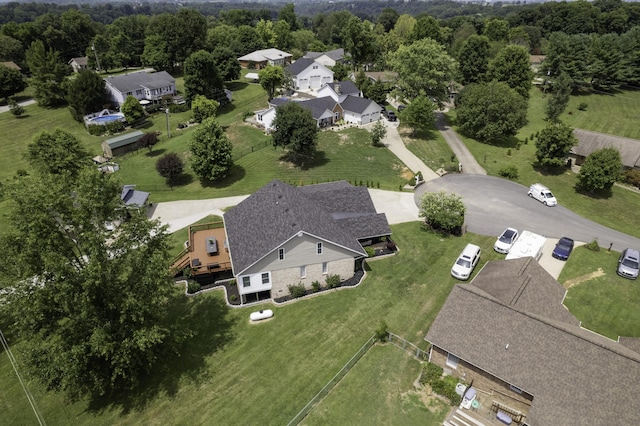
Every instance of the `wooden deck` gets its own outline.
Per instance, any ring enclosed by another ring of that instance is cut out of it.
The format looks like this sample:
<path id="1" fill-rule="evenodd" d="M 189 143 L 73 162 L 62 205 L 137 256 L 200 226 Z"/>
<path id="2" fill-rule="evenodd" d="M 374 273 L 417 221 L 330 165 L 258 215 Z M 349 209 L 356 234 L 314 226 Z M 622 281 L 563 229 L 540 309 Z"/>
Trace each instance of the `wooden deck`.
<path id="1" fill-rule="evenodd" d="M 209 223 L 190 226 L 188 231 L 189 235 L 189 246 L 181 253 L 177 257 L 172 264 L 172 268 L 176 273 L 190 266 L 193 275 L 207 274 L 217 272 L 232 270 L 228 248 L 226 242 L 226 234 L 222 222 Z"/>

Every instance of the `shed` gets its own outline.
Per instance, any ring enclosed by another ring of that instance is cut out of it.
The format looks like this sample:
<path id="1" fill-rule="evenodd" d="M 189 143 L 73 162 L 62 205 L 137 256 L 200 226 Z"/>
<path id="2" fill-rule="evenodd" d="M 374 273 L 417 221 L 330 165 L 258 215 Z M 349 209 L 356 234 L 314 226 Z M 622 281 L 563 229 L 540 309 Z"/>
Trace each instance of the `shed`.
<path id="1" fill-rule="evenodd" d="M 122 155 L 137 149 L 137 141 L 145 134 L 141 131 L 138 130 L 133 132 L 128 133 L 112 138 L 105 140 L 102 144 L 103 152 L 103 156 L 107 158 L 112 158 L 115 156 Z"/>

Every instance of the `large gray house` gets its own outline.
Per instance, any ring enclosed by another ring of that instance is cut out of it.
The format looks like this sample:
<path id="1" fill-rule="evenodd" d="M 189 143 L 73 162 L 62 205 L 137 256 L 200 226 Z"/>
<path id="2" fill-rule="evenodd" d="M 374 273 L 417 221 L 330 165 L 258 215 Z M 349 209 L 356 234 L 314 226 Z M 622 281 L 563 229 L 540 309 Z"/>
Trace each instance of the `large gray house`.
<path id="1" fill-rule="evenodd" d="M 345 181 L 294 187 L 274 179 L 268 184 L 223 215 L 233 271 L 242 300 L 246 301 L 246 295 L 260 293 L 267 297 L 277 298 L 289 295 L 288 286 L 302 283 L 307 288 L 311 288 L 313 282 L 318 281 L 323 284 L 328 275 L 339 275 L 343 281 L 354 276 L 356 259 L 367 256 L 361 242 L 392 234 L 384 213 L 377 213 L 367 189 L 363 187 L 354 187 Z"/>
<path id="2" fill-rule="evenodd" d="M 175 80 L 170 74 L 164 71 L 154 73 L 140 72 L 136 72 L 115 76 L 111 76 L 104 79 L 109 97 L 111 102 L 118 107 L 122 105 L 128 96 L 132 96 L 140 101 L 159 102 L 163 96 L 169 95 L 172 96 L 176 94 L 176 87 Z"/>

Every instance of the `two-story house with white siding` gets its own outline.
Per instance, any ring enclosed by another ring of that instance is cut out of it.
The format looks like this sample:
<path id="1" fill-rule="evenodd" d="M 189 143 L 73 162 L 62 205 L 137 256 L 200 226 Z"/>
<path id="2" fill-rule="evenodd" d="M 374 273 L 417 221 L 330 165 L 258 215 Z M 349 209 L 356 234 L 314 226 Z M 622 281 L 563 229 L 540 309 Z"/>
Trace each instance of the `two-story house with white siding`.
<path id="1" fill-rule="evenodd" d="M 110 76 L 104 79 L 106 88 L 111 102 L 118 107 L 122 105 L 128 96 L 132 96 L 139 100 L 146 100 L 152 102 L 159 102 L 164 95 L 176 95 L 176 87 L 175 80 L 170 74 L 164 71 L 154 73 L 140 72 L 131 73 L 115 76 Z"/>
<path id="2" fill-rule="evenodd" d="M 300 58 L 286 68 L 293 78 L 293 87 L 297 90 L 304 91 L 320 89 L 323 85 L 333 82 L 333 71 L 312 59 L 306 58 Z"/>
<path id="3" fill-rule="evenodd" d="M 360 242 L 390 235 L 390 229 L 385 215 L 377 213 L 367 189 L 363 187 L 355 187 L 344 181 L 298 187 L 294 187 L 275 179 L 223 215 L 233 271 L 243 304 L 247 295 L 260 293 L 260 299 L 289 296 L 288 286 L 302 283 L 307 288 L 311 288 L 314 281 L 324 283 L 328 275 L 339 275 L 343 281 L 354 276 L 356 259 L 366 257 L 366 252 Z"/>

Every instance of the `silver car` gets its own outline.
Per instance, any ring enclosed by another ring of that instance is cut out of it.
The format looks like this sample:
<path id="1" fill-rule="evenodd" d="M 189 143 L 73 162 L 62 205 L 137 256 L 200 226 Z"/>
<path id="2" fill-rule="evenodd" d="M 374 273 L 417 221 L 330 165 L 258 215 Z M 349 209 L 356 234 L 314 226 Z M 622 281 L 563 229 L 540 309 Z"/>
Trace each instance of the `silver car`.
<path id="1" fill-rule="evenodd" d="M 617 274 L 625 278 L 632 279 L 637 279 L 640 267 L 640 253 L 637 249 L 627 248 L 621 254 L 619 258 L 618 263 Z"/>

